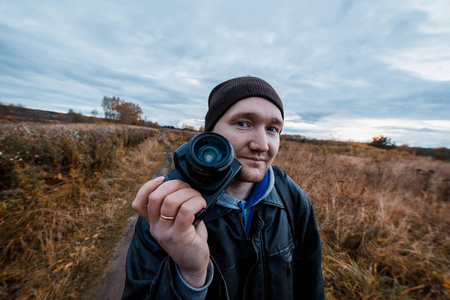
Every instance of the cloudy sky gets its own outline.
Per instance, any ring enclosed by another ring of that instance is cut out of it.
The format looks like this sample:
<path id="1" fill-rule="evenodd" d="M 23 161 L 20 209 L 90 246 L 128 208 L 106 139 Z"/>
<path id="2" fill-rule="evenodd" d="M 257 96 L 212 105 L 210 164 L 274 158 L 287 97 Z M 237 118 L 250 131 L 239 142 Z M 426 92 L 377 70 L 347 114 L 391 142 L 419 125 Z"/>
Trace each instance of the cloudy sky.
<path id="1" fill-rule="evenodd" d="M 381 0 L 249 1 L 52 1 L 0 0 L 0 102 L 67 113 L 69 109 L 89 115 L 94 108 L 102 114 L 101 101 L 104 96 L 114 96 L 140 105 L 147 119 L 162 125 L 180 126 L 187 124 L 199 127 L 203 124 L 208 94 L 215 85 L 232 77 L 250 75 L 261 77 L 273 85 L 283 99 L 285 107 L 285 133 L 303 135 L 311 138 L 366 142 L 376 135 L 388 136 L 398 145 L 450 148 L 450 0 L 402 1 Z"/>

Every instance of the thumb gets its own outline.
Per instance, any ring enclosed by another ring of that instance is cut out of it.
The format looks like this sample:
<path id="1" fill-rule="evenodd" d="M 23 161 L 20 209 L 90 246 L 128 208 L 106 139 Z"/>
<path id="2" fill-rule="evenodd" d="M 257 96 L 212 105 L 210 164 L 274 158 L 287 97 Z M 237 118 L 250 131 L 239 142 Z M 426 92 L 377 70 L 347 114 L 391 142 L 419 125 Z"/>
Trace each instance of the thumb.
<path id="1" fill-rule="evenodd" d="M 198 225 L 196 229 L 197 232 L 206 242 L 208 238 L 208 233 L 207 228 L 204 222 L 202 220 Z"/>

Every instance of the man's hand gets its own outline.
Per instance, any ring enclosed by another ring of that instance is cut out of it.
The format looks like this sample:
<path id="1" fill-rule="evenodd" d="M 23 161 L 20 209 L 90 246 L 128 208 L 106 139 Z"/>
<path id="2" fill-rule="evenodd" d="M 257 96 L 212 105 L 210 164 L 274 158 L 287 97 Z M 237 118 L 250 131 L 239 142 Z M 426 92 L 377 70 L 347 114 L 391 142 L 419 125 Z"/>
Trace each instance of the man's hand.
<path id="1" fill-rule="evenodd" d="M 150 231 L 152 235 L 160 245 L 176 263 L 184 280 L 193 287 L 198 288 L 204 286 L 205 282 L 207 269 L 210 258 L 209 248 L 207 242 L 207 230 L 205 224 L 201 221 L 196 229 L 193 225 L 195 214 L 206 207 L 206 202 L 199 192 L 193 189 L 187 184 L 178 180 L 171 180 L 163 183 L 165 177 L 158 177 L 142 186 L 132 204 L 133 209 L 142 217 L 146 219 L 150 225 Z"/>

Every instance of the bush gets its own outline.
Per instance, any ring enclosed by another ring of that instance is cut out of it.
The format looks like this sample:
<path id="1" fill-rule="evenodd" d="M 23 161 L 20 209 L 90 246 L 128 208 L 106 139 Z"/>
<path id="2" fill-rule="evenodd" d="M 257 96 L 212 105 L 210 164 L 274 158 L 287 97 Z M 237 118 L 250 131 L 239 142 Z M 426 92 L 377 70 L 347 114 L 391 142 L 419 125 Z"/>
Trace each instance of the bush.
<path id="1" fill-rule="evenodd" d="M 394 142 L 392 142 L 390 138 L 382 136 L 377 136 L 372 138 L 372 142 L 368 145 L 378 148 L 385 149 L 390 150 L 388 149 L 393 149 L 396 147 Z"/>

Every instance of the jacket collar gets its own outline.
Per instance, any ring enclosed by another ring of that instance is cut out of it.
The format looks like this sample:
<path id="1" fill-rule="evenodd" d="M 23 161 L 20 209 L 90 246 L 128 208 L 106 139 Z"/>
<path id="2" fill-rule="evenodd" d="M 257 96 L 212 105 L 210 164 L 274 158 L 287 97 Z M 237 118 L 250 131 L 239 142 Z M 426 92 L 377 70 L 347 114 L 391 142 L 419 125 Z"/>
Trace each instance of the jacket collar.
<path id="1" fill-rule="evenodd" d="M 278 206 L 279 207 L 284 208 L 284 206 L 274 187 L 275 179 L 274 173 L 271 166 L 269 169 L 269 180 L 268 187 L 265 193 L 257 202 L 262 204 Z M 223 207 L 232 209 L 241 210 L 237 204 L 240 199 L 235 198 L 225 193 L 219 197 L 219 198 L 216 204 Z"/>

